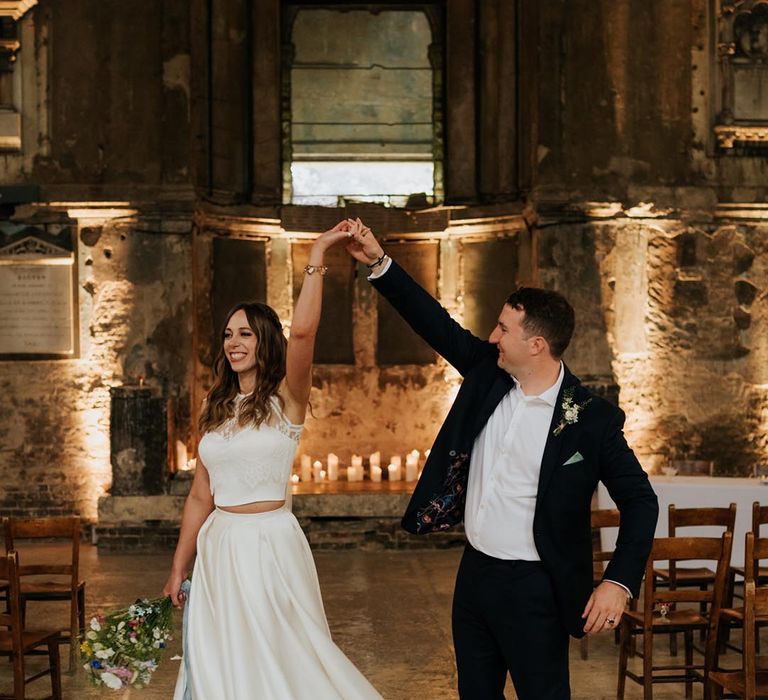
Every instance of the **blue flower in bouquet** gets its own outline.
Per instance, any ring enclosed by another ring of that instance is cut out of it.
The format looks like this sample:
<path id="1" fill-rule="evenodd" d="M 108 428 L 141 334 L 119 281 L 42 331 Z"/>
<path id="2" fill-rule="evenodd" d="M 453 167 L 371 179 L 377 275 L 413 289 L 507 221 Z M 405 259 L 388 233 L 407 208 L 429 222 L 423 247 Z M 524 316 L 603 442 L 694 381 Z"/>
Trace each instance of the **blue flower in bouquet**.
<path id="1" fill-rule="evenodd" d="M 115 611 L 107 615 L 99 614 L 92 618 L 80 646 L 81 655 L 85 662 L 84 667 L 95 685 L 117 690 L 129 687 L 141 688 L 149 683 L 173 630 L 173 607 L 168 597 L 151 600 L 139 600 L 127 608 Z"/>

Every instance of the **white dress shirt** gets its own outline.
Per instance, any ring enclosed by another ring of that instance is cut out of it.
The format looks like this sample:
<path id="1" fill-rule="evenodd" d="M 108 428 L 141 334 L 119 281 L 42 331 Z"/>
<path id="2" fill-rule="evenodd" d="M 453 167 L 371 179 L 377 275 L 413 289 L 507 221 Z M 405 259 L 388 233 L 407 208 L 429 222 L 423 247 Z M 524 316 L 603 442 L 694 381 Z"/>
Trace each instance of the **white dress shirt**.
<path id="1" fill-rule="evenodd" d="M 533 522 L 541 463 L 558 395 L 564 376 L 564 369 L 561 362 L 558 378 L 553 385 L 538 395 L 525 396 L 518 382 L 502 399 L 475 440 L 471 456 L 465 514 L 465 527 L 469 542 L 476 549 L 490 556 L 501 559 L 536 561 L 540 560 L 533 538 Z"/>

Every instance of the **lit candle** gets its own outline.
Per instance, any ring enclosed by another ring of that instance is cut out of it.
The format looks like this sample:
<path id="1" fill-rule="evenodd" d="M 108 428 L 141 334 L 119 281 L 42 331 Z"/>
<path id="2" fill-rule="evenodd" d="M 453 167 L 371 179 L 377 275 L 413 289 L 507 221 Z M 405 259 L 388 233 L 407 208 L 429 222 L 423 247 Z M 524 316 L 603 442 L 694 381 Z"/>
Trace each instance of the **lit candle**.
<path id="1" fill-rule="evenodd" d="M 183 467 L 183 471 L 193 471 L 196 469 L 196 465 L 197 459 L 195 458 L 191 458 L 193 459 L 188 460 L 184 468 Z"/>
<path id="2" fill-rule="evenodd" d="M 291 476 L 291 480 L 292 484 L 296 484 L 300 482 L 299 481 L 300 479 L 298 474 L 292 474 Z"/>
<path id="3" fill-rule="evenodd" d="M 177 469 L 183 471 L 187 470 L 188 457 L 186 444 L 180 440 L 176 440 L 175 449 L 176 465 Z"/>
<path id="4" fill-rule="evenodd" d="M 351 478 L 348 471 L 348 481 L 362 481 L 363 477 L 362 456 L 358 455 L 352 455 L 351 460 Z"/>
<path id="5" fill-rule="evenodd" d="M 329 453 L 327 459 L 327 467 L 328 477 L 330 481 L 338 481 L 338 467 L 339 463 L 338 456 L 333 453 Z"/>
<path id="6" fill-rule="evenodd" d="M 380 468 L 381 460 L 381 453 L 378 451 L 371 454 L 369 458 L 369 464 L 371 467 L 375 466 Z"/>
<path id="7" fill-rule="evenodd" d="M 402 466 L 402 460 L 400 455 L 395 455 L 390 458 L 390 464 L 393 464 L 399 467 Z"/>
<path id="8" fill-rule="evenodd" d="M 309 482 L 312 477 L 312 473 L 311 468 L 312 464 L 310 455 L 302 454 L 301 457 L 301 482 Z"/>
<path id="9" fill-rule="evenodd" d="M 401 478 L 401 464 L 391 463 L 388 466 L 388 475 L 389 481 L 399 481 Z"/>
<path id="10" fill-rule="evenodd" d="M 316 460 L 313 465 L 314 483 L 321 483 L 323 479 L 324 474 L 324 470 L 322 470 L 322 463 L 318 460 Z"/>
<path id="11" fill-rule="evenodd" d="M 418 458 L 412 452 L 406 456 L 405 479 L 408 482 L 415 481 L 417 477 L 418 465 Z"/>
<path id="12" fill-rule="evenodd" d="M 382 470 L 380 466 L 373 464 L 370 468 L 370 477 L 372 482 L 381 482 L 382 478 Z"/>

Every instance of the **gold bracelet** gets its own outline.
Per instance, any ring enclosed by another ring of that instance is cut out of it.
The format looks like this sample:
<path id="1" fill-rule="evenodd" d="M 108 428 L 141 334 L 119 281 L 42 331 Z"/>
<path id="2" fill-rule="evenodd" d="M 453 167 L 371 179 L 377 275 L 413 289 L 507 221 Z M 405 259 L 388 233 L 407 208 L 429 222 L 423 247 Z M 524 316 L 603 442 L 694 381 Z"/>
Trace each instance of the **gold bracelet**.
<path id="1" fill-rule="evenodd" d="M 304 272 L 309 275 L 311 275 L 317 271 L 322 277 L 327 273 L 328 267 L 323 265 L 308 265 L 304 267 Z"/>

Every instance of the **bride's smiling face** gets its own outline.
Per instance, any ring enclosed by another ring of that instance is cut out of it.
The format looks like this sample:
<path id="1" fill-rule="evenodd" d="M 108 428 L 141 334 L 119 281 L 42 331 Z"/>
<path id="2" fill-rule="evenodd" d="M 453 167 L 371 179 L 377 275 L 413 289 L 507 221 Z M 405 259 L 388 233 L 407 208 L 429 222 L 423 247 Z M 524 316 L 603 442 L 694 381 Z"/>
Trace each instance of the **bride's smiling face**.
<path id="1" fill-rule="evenodd" d="M 224 332 L 224 351 L 233 371 L 239 374 L 254 369 L 256 365 L 256 355 L 257 343 L 255 334 L 250 325 L 245 311 L 240 309 L 232 315 Z"/>

